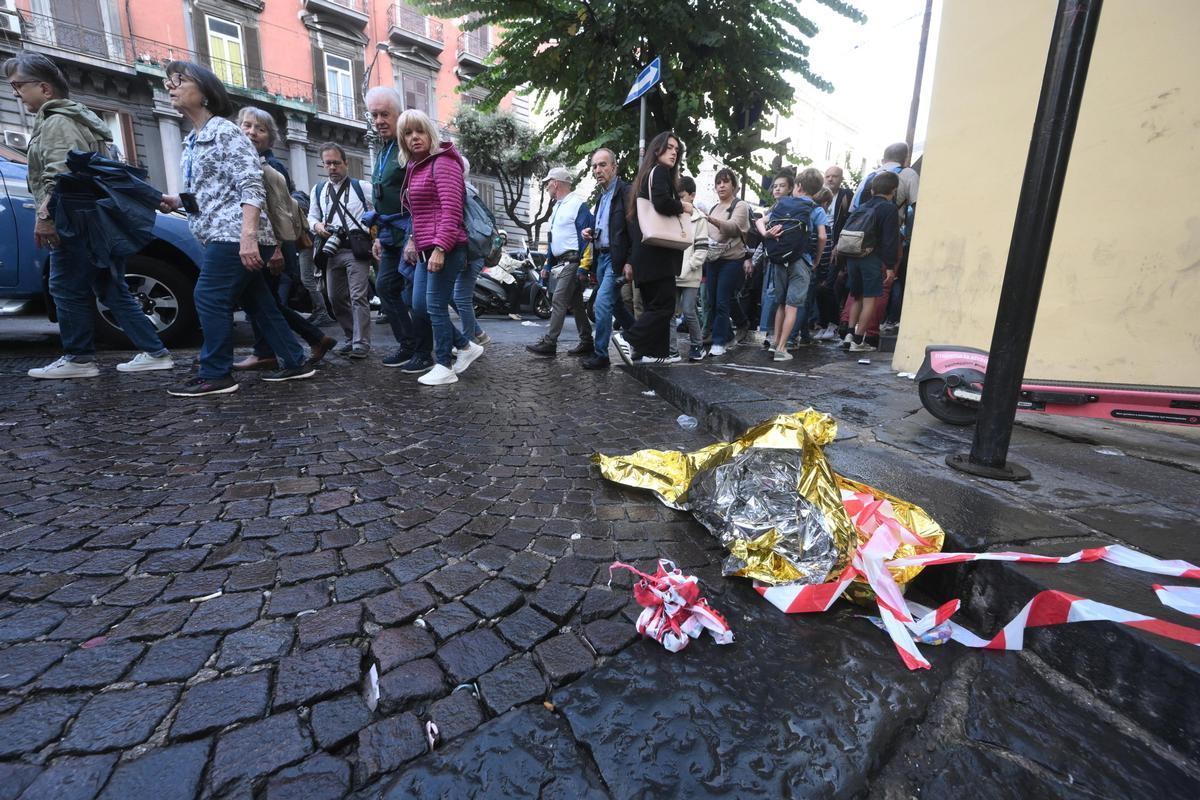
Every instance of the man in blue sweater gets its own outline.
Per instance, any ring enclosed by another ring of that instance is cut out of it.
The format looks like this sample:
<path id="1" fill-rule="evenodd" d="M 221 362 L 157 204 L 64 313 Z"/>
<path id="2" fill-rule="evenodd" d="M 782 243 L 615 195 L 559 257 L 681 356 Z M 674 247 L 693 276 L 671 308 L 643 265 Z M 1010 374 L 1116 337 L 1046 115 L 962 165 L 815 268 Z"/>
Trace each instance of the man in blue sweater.
<path id="1" fill-rule="evenodd" d="M 871 180 L 872 197 L 855 210 L 845 227 L 852 228 L 856 214 L 869 213 L 870 219 L 865 221 L 867 234 L 866 240 L 876 243 L 868 255 L 860 258 L 848 258 L 847 287 L 853 299 L 848 322 L 854 329 L 848 351 L 855 353 L 869 352 L 877 349 L 865 341 L 866 328 L 883 293 L 884 273 L 893 278 L 900 256 L 899 214 L 894 199 L 900 180 L 894 172 L 880 170 Z"/>

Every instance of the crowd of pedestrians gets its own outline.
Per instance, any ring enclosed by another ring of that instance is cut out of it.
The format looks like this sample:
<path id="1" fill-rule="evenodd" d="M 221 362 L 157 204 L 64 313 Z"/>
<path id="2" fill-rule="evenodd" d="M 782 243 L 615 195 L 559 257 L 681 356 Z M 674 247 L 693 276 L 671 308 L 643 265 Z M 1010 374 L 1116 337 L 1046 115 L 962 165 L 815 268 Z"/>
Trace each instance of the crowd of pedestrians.
<path id="1" fill-rule="evenodd" d="M 165 84 L 172 106 L 192 124 L 181 151 L 179 195 L 161 195 L 161 211 L 183 211 L 204 254 L 193 298 L 204 337 L 196 373 L 168 391 L 181 397 L 234 392 L 236 371 L 265 370 L 268 383 L 311 378 L 327 352 L 362 360 L 372 354 L 372 287 L 398 346 L 380 361 L 425 385 L 455 384 L 491 341 L 474 317 L 472 296 L 485 259 L 469 254 L 466 212 L 473 197 L 468 163 L 425 113 L 405 107 L 396 89 L 376 86 L 364 98 L 378 139 L 370 182 L 352 177 L 345 149 L 331 141 L 319 149 L 324 178 L 299 189 L 272 149 L 279 139 L 275 119 L 261 108 L 234 109 L 219 77 L 199 64 L 176 60 L 166 66 Z M 610 342 L 626 364 L 701 361 L 759 339 L 772 360 L 787 361 L 798 346 L 837 341 L 852 352 L 868 352 L 900 319 L 906 244 L 919 184 L 903 143 L 885 149 L 882 166 L 850 191 L 841 168 L 781 171 L 770 183 L 771 206 L 762 213 L 746 199 L 733 170 L 718 169 L 712 188 L 718 201 L 708 209 L 697 203 L 697 181 L 682 173 L 684 142 L 668 131 L 650 141 L 630 185 L 622 180 L 615 153 L 605 147 L 592 152 L 589 165 L 597 187 L 591 203 L 574 191 L 574 175 L 562 166 L 550 169 L 543 182 L 553 201 L 542 280 L 551 287 L 550 327 L 527 351 L 552 358 L 568 314 L 573 317 L 578 343 L 568 351 L 592 371 L 610 367 Z M 70 149 L 104 153 L 113 135 L 95 115 L 69 98 L 68 84 L 50 58 L 23 52 L 2 67 L 14 91 L 35 118 L 29 157 L 29 184 L 38 207 L 36 241 L 50 248 L 50 291 L 58 310 L 64 356 L 28 374 L 38 379 L 97 376 L 93 329 L 93 295 L 105 303 L 141 353 L 117 368 L 126 372 L 172 369 L 175 362 L 127 289 L 121 262 L 109 271 L 95 270 L 75 243 L 59 241 L 50 208 L 56 181 L 65 171 Z M 233 321 L 236 308 L 242 308 L 255 334 L 252 354 L 234 361 Z M 307 317 L 292 308 L 293 293 L 307 299 L 313 310 Z M 686 334 L 685 356 L 676 346 L 676 333 Z M 341 342 L 324 330 L 339 327 Z"/>

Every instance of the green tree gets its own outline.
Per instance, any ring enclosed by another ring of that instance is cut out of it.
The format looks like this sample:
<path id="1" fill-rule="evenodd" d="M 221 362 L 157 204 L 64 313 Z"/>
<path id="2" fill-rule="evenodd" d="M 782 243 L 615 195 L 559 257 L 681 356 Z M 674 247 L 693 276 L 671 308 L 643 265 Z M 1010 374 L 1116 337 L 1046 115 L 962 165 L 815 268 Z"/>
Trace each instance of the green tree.
<path id="1" fill-rule="evenodd" d="M 524 231 L 531 248 L 538 239 L 541 225 L 550 217 L 551 205 L 543 184 L 538 180 L 559 157 L 559 148 L 540 143 L 533 131 L 508 112 L 482 112 L 470 107 L 463 107 L 450 123 L 457 130 L 457 147 L 470 162 L 473 171 L 495 176 L 499 182 L 505 212 L 515 225 Z M 531 203 L 528 215 L 523 217 L 518 209 L 532 180 L 540 190 L 536 205 Z"/>
<path id="2" fill-rule="evenodd" d="M 793 103 L 792 74 L 828 92 L 833 86 L 809 69 L 809 42 L 818 32 L 817 26 L 800 12 L 796 0 L 659 0 L 650 4 L 606 0 L 425 0 L 423 6 L 442 17 L 467 16 L 466 29 L 495 25 L 503 32 L 489 57 L 489 68 L 464 86 L 483 88 L 492 107 L 510 91 L 532 90 L 539 103 L 556 97 L 559 112 L 539 134 L 540 140 L 561 142 L 572 160 L 580 160 L 599 145 L 615 150 L 629 173 L 637 154 L 638 104 L 621 105 L 637 73 L 657 56 L 662 58 L 662 84 L 647 94 L 647 139 L 664 129 L 675 130 L 685 143 L 687 164 L 695 172 L 703 154 L 711 154 L 745 175 L 754 164 L 753 152 L 764 145 L 760 134 L 775 114 L 788 115 Z M 857 22 L 865 21 L 864 14 L 844 0 L 819 0 L 822 4 Z"/>

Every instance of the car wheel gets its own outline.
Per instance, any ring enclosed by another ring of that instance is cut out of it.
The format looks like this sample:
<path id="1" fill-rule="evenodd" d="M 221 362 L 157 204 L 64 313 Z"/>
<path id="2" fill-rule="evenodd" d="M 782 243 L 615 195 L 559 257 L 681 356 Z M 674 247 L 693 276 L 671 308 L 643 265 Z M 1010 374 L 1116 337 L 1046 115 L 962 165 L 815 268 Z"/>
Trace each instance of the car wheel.
<path id="1" fill-rule="evenodd" d="M 126 281 L 134 298 L 163 341 L 164 346 L 170 347 L 193 339 L 197 331 L 197 319 L 193 301 L 194 278 L 185 270 L 152 258 L 136 256 L 129 260 L 126 271 Z M 115 314 L 97 299 L 97 337 L 103 341 L 120 346 L 133 347 L 120 327 Z"/>
<path id="2" fill-rule="evenodd" d="M 544 320 L 551 318 L 552 308 L 552 303 L 551 298 L 548 292 L 542 291 L 538 298 L 534 310 L 537 317 Z"/>

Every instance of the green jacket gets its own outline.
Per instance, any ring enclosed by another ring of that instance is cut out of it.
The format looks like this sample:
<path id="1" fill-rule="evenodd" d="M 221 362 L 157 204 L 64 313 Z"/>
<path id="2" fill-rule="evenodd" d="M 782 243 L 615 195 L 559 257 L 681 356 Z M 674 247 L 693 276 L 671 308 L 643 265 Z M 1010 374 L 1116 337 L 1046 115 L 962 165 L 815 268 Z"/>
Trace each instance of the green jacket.
<path id="1" fill-rule="evenodd" d="M 66 172 L 67 152 L 73 149 L 88 152 L 100 152 L 102 142 L 112 141 L 113 137 L 108 125 L 83 105 L 70 99 L 53 99 L 45 103 L 39 110 L 35 119 L 28 150 L 28 186 L 39 208 L 53 190 L 58 176 Z"/>

